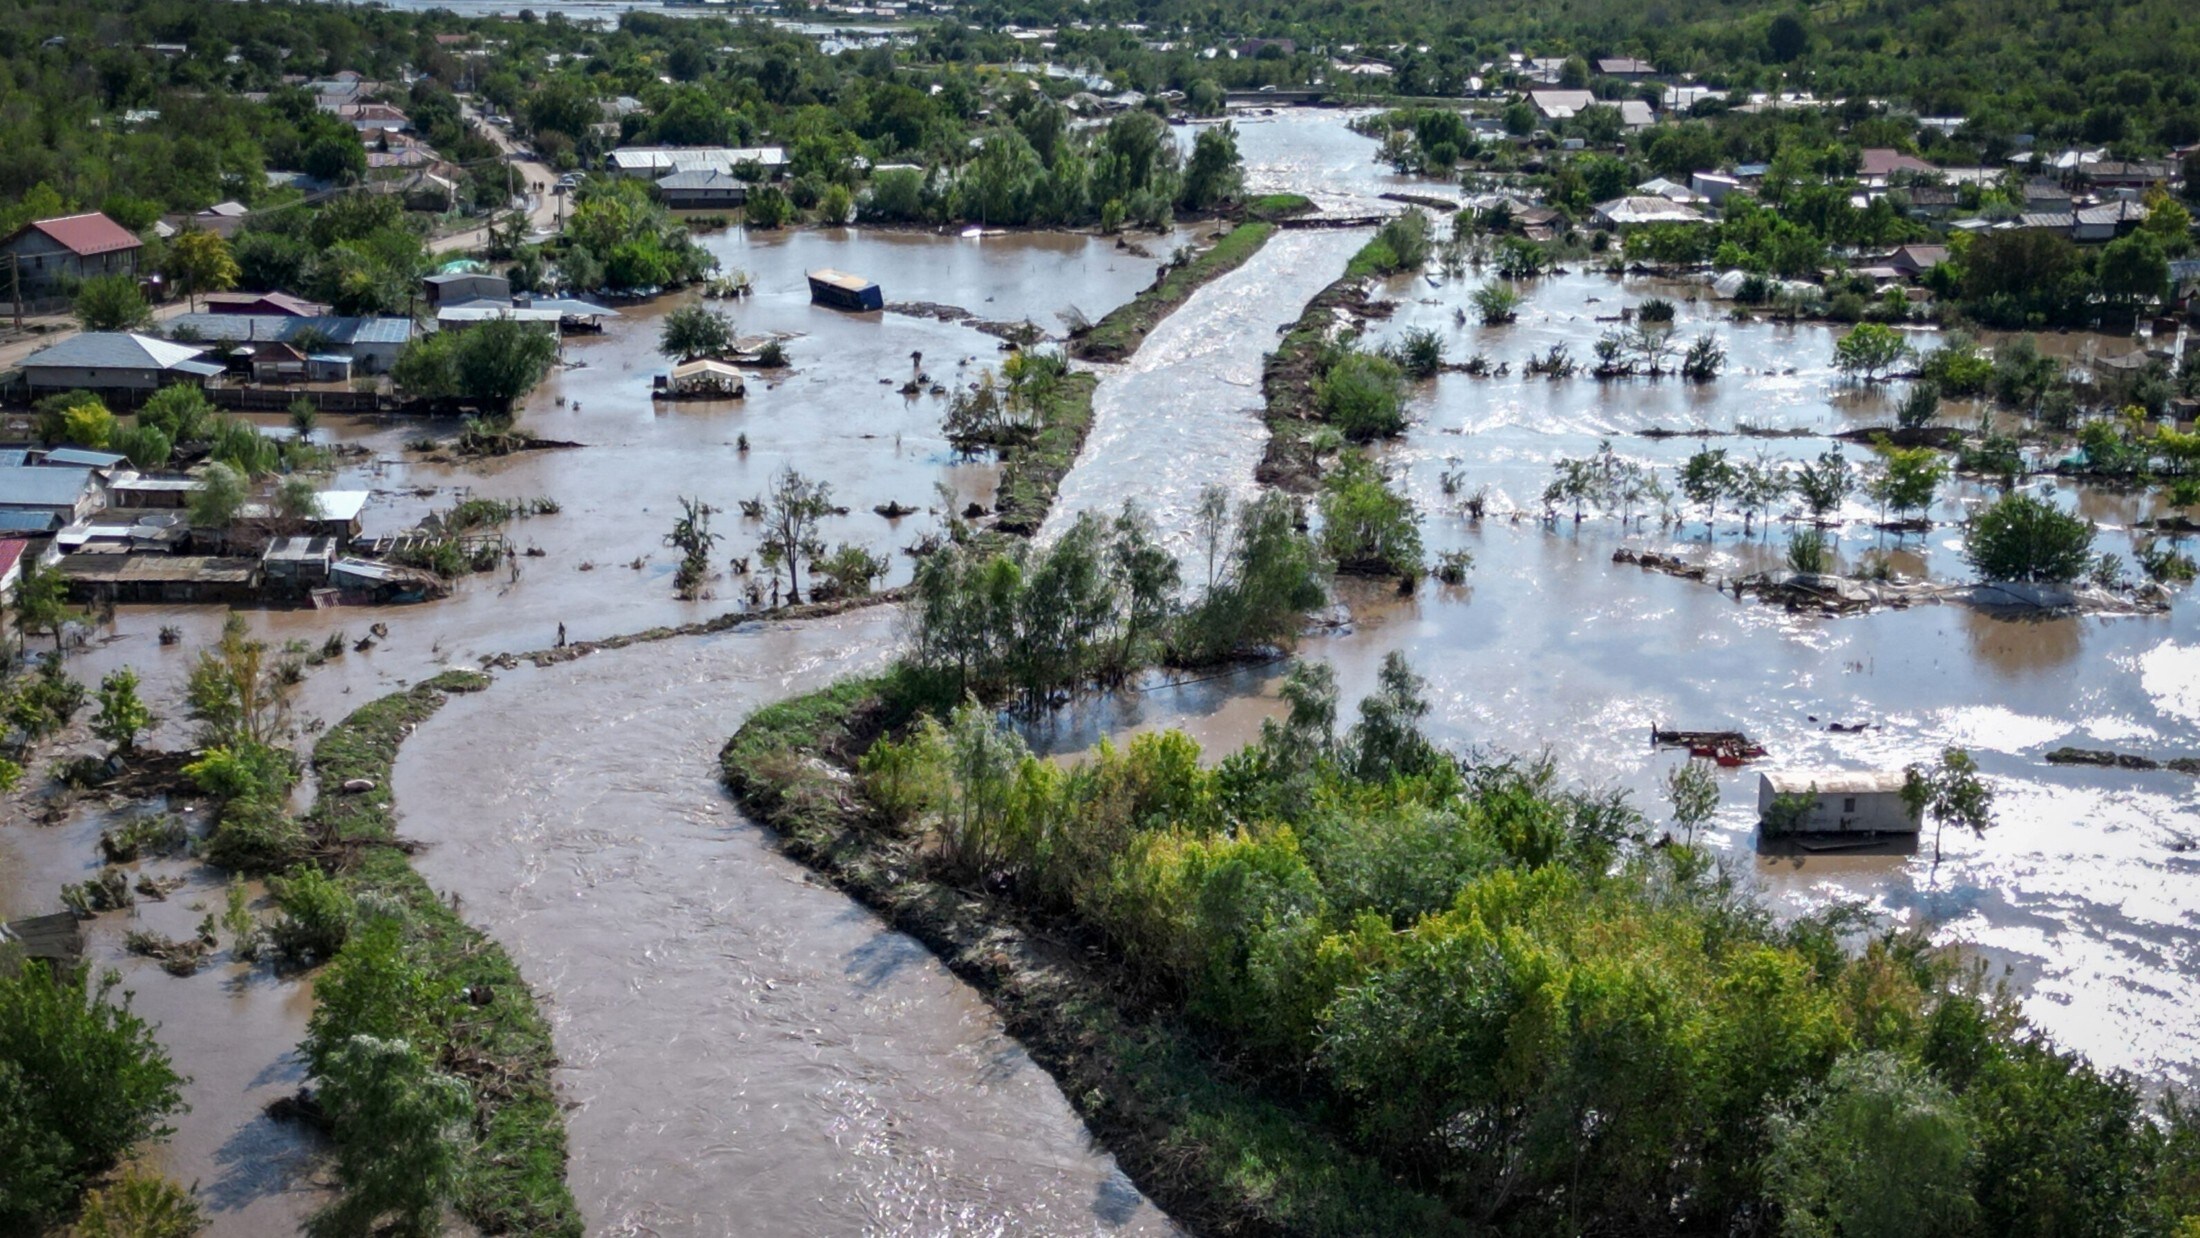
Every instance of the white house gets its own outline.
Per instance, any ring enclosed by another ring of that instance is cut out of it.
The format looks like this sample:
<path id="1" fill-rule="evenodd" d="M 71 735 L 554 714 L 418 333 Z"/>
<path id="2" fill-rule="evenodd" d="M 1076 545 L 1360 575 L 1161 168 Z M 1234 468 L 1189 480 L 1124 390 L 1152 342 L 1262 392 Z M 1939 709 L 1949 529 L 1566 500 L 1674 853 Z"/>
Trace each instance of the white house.
<path id="1" fill-rule="evenodd" d="M 1901 798 L 1907 777 L 1900 773 L 1863 771 L 1822 771 L 1798 770 L 1761 773 L 1758 806 L 1761 822 L 1769 833 L 1817 833 L 1914 834 L 1921 831 L 1920 819 Z"/>

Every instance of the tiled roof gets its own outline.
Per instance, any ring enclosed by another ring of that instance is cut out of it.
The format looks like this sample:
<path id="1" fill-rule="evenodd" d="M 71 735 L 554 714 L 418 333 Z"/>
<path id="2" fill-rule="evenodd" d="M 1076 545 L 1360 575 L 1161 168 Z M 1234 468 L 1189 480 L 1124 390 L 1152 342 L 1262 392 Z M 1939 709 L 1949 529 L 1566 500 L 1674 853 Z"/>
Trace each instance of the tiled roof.
<path id="1" fill-rule="evenodd" d="M 142 247 L 142 242 L 136 235 L 101 213 L 92 213 L 35 221 L 26 225 L 24 230 L 37 230 L 79 256 L 87 256 Z"/>

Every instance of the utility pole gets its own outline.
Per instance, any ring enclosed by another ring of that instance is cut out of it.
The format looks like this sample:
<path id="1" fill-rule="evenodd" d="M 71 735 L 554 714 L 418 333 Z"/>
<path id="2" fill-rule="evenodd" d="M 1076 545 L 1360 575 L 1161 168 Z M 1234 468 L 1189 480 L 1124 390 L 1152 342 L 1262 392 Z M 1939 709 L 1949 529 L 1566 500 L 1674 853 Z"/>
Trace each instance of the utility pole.
<path id="1" fill-rule="evenodd" d="M 14 311 L 14 328 L 19 333 L 24 330 L 23 309 L 20 288 L 20 254 L 10 253 L 11 275 L 11 301 Z"/>

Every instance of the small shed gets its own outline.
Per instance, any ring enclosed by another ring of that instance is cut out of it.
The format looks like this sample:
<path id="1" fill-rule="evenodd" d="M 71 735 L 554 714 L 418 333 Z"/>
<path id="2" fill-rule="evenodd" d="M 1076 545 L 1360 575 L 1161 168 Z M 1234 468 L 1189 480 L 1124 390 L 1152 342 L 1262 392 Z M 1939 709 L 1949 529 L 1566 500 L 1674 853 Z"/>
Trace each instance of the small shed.
<path id="1" fill-rule="evenodd" d="M 13 966 L 11 958 L 45 960 L 57 968 L 72 967 L 82 959 L 83 937 L 77 918 L 68 911 L 0 923 L 0 967 Z"/>
<path id="2" fill-rule="evenodd" d="M 108 485 L 112 506 L 128 509 L 178 509 L 188 506 L 191 494 L 199 487 L 197 480 L 189 477 L 130 475 L 116 478 Z"/>
<path id="3" fill-rule="evenodd" d="M 272 539 L 263 553 L 261 563 L 264 578 L 269 589 L 299 592 L 326 585 L 338 549 L 337 540 L 326 536 L 300 537 L 294 536 Z"/>
<path id="4" fill-rule="evenodd" d="M 668 383 L 663 384 L 659 394 L 693 398 L 740 398 L 745 396 L 745 377 L 737 367 L 724 362 L 705 358 L 686 362 L 673 367 Z"/>
<path id="5" fill-rule="evenodd" d="M 1758 805 L 1761 825 L 1768 834 L 1801 833 L 1858 834 L 1915 834 L 1921 831 L 1920 819 L 1902 799 L 1906 776 L 1900 772 L 1860 771 L 1793 770 L 1761 773 Z"/>
<path id="6" fill-rule="evenodd" d="M 883 310 L 883 293 L 876 283 L 859 276 L 827 268 L 809 272 L 807 276 L 813 303 L 854 312 Z"/>

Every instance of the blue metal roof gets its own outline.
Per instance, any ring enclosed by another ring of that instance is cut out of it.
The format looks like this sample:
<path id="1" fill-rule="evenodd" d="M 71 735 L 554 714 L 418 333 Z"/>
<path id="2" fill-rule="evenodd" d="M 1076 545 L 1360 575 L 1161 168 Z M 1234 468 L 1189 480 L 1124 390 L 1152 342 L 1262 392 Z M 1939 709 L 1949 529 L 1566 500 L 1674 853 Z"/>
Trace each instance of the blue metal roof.
<path id="1" fill-rule="evenodd" d="M 0 449 L 0 468 L 7 468 L 24 467 L 27 463 L 28 453 L 26 449 Z"/>
<path id="2" fill-rule="evenodd" d="M 112 332 L 85 332 L 34 353 L 23 362 L 25 368 L 56 367 L 64 368 L 162 370 L 192 359 L 205 350 L 200 348 L 130 333 Z"/>
<path id="3" fill-rule="evenodd" d="M 289 342 L 302 333 L 315 331 L 340 347 L 364 343 L 401 344 L 412 338 L 412 320 L 404 317 L 356 317 L 338 316 L 300 317 L 202 312 L 181 315 L 169 323 L 171 335 L 179 332 L 203 342 L 226 341 L 237 343 Z"/>
<path id="4" fill-rule="evenodd" d="M 53 531 L 61 522 L 58 516 L 47 510 L 8 510 L 0 509 L 0 533 L 45 533 Z"/>
<path id="5" fill-rule="evenodd" d="M 128 458 L 121 454 L 98 451 L 75 447 L 58 447 L 47 452 L 46 460 L 49 465 L 74 466 L 89 468 L 111 468 L 124 462 Z"/>
<path id="6" fill-rule="evenodd" d="M 0 470 L 0 507 L 62 508 L 75 506 L 91 483 L 92 474 L 89 468 L 31 467 Z"/>

